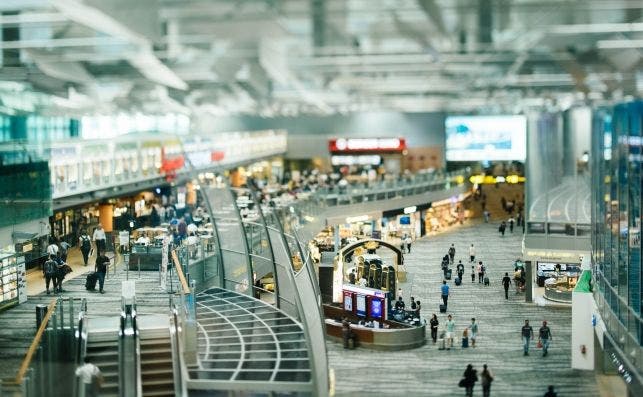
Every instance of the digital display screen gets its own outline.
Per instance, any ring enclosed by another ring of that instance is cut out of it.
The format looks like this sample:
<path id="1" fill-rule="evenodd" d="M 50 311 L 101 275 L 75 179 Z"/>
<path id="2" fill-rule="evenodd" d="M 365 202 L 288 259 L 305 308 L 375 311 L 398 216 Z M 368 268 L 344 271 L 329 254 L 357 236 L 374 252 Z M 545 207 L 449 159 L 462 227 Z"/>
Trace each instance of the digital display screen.
<path id="1" fill-rule="evenodd" d="M 370 316 L 374 318 L 381 318 L 382 316 L 382 301 L 378 299 L 374 299 L 372 300 L 371 301 L 371 311 Z"/>
<path id="2" fill-rule="evenodd" d="M 352 312 L 353 311 L 352 294 L 349 292 L 344 292 L 344 310 Z"/>
<path id="3" fill-rule="evenodd" d="M 410 217 L 408 216 L 401 216 L 399 220 L 400 225 L 410 225 Z"/>
<path id="4" fill-rule="evenodd" d="M 511 160 L 524 161 L 526 157 L 526 138 L 527 122 L 525 116 L 452 116 L 447 118 L 445 123 L 446 131 L 446 161 L 466 161 Z"/>
<path id="5" fill-rule="evenodd" d="M 356 310 L 356 314 L 359 316 L 366 316 L 366 296 L 364 295 L 358 294 L 357 296 L 356 303 L 357 307 Z"/>

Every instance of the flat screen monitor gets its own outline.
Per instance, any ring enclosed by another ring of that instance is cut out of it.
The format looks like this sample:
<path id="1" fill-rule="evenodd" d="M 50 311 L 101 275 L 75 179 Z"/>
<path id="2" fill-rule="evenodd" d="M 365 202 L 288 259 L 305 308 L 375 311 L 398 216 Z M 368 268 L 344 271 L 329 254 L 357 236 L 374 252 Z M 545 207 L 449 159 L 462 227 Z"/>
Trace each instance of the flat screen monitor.
<path id="1" fill-rule="evenodd" d="M 366 297 L 365 295 L 357 294 L 356 299 L 356 314 L 359 316 L 366 316 Z"/>
<path id="2" fill-rule="evenodd" d="M 373 318 L 381 318 L 382 316 L 382 300 L 378 299 L 372 299 L 371 302 L 371 309 L 370 316 Z"/>
<path id="3" fill-rule="evenodd" d="M 400 225 L 409 225 L 411 224 L 410 217 L 408 216 L 401 216 L 399 220 Z"/>
<path id="4" fill-rule="evenodd" d="M 524 161 L 526 157 L 526 132 L 527 128 L 526 116 L 451 116 L 446 118 L 446 161 L 504 161 L 509 160 Z"/>

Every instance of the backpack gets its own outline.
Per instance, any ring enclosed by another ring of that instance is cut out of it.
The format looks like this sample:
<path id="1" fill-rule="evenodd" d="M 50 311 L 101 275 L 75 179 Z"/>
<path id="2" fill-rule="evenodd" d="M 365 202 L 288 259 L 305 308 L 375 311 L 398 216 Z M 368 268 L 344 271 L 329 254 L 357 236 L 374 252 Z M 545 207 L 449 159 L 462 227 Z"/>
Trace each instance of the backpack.
<path id="1" fill-rule="evenodd" d="M 82 241 L 81 249 L 88 250 L 91 248 L 91 244 L 90 239 L 87 235 L 81 237 Z"/>
<path id="2" fill-rule="evenodd" d="M 55 261 L 50 259 L 45 262 L 43 268 L 44 266 L 44 273 L 47 275 L 51 275 L 55 274 L 57 269 L 57 265 Z"/>
<path id="3" fill-rule="evenodd" d="M 456 248 L 453 247 L 449 248 L 449 253 L 450 255 L 454 255 L 455 253 L 455 249 Z"/>

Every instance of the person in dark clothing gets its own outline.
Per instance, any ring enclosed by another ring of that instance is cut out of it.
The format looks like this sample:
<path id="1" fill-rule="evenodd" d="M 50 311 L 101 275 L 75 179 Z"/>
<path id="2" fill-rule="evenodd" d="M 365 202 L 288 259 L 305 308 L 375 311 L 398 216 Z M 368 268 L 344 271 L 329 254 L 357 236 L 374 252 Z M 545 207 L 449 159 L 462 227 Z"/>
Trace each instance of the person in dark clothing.
<path id="1" fill-rule="evenodd" d="M 451 246 L 448 251 L 449 259 L 450 259 L 450 263 L 454 263 L 454 259 L 456 251 L 454 245 L 455 244 L 451 244 Z"/>
<path id="2" fill-rule="evenodd" d="M 458 277 L 462 280 L 464 272 L 464 266 L 460 260 L 458 264 L 456 267 L 456 269 Z"/>
<path id="3" fill-rule="evenodd" d="M 56 263 L 56 271 L 55 275 L 57 286 L 57 292 L 61 293 L 65 291 L 62 289 L 62 285 L 65 275 L 66 275 L 64 267 L 66 265 L 59 253 L 59 256 L 55 257 L 54 260 Z"/>
<path id="4" fill-rule="evenodd" d="M 463 374 L 463 379 L 459 382 L 465 389 L 465 396 L 470 397 L 473 395 L 473 389 L 477 380 L 478 382 L 477 372 L 470 363 L 468 364 L 466 369 Z"/>
<path id="5" fill-rule="evenodd" d="M 398 310 L 404 310 L 405 308 L 405 304 L 403 300 L 402 296 L 399 296 L 399 297 L 395 304 L 395 309 Z"/>
<path id="6" fill-rule="evenodd" d="M 508 272 L 506 272 L 504 278 L 503 276 L 502 283 L 504 288 L 505 294 L 505 299 L 508 300 L 508 293 L 509 287 L 511 283 L 511 280 L 508 274 Z"/>
<path id="7" fill-rule="evenodd" d="M 547 325 L 547 321 L 543 321 L 542 326 L 539 331 L 539 340 L 542 344 L 543 350 L 542 356 L 545 357 L 548 353 L 548 349 L 551 338 L 551 331 L 549 327 Z"/>
<path id="8" fill-rule="evenodd" d="M 57 264 L 54 259 L 53 255 L 50 255 L 47 261 L 44 263 L 43 268 L 44 278 L 45 276 L 46 292 L 48 296 L 50 293 L 49 285 L 53 280 L 53 289 L 55 293 L 57 290 L 57 280 L 56 276 Z"/>
<path id="9" fill-rule="evenodd" d="M 502 221 L 499 227 L 499 231 L 504 238 L 506 227 L 506 222 L 504 221 Z"/>
<path id="10" fill-rule="evenodd" d="M 82 253 L 84 265 L 87 266 L 90 252 L 91 250 L 91 237 L 87 234 L 86 230 L 83 230 L 80 237 L 79 238 L 79 245 L 81 253 Z"/>
<path id="11" fill-rule="evenodd" d="M 530 340 L 533 340 L 533 329 L 529 324 L 529 320 L 525 320 L 525 323 L 521 330 L 521 333 L 523 341 L 523 346 L 524 356 L 528 356 L 529 354 L 529 350 Z"/>
<path id="12" fill-rule="evenodd" d="M 437 340 L 437 336 L 439 324 L 438 318 L 434 312 L 430 321 L 431 338 L 432 338 L 434 344 L 435 344 Z"/>
<path id="13" fill-rule="evenodd" d="M 349 283 L 351 284 L 355 284 L 356 281 L 356 277 L 355 270 L 352 270 L 349 274 Z"/>
<path id="14" fill-rule="evenodd" d="M 494 379 L 494 378 L 490 370 L 488 369 L 487 364 L 483 364 L 483 369 L 481 373 L 481 384 L 483 391 L 483 397 L 489 397 L 490 395 L 490 389 L 491 383 Z"/>
<path id="15" fill-rule="evenodd" d="M 96 263 L 95 270 L 98 278 L 99 284 L 99 291 L 102 295 L 104 292 L 104 284 L 105 276 L 107 272 L 107 268 L 110 262 L 109 258 L 103 254 L 97 258 Z"/>
<path id="16" fill-rule="evenodd" d="M 513 217 L 510 217 L 508 221 L 509 223 L 509 228 L 511 233 L 513 233 L 514 225 L 515 221 Z"/>
<path id="17" fill-rule="evenodd" d="M 543 397 L 556 397 L 558 396 L 556 392 L 554 391 L 554 387 L 553 385 L 549 385 L 548 387 L 548 391 L 545 393 Z"/>
<path id="18" fill-rule="evenodd" d="M 345 316 L 342 322 L 342 333 L 343 345 L 344 349 L 349 349 L 349 341 L 352 337 L 352 333 L 350 325 L 350 321 Z"/>
<path id="19" fill-rule="evenodd" d="M 471 267 L 471 277 L 472 283 L 475 283 L 476 274 L 475 271 L 475 267 L 473 264 Z"/>

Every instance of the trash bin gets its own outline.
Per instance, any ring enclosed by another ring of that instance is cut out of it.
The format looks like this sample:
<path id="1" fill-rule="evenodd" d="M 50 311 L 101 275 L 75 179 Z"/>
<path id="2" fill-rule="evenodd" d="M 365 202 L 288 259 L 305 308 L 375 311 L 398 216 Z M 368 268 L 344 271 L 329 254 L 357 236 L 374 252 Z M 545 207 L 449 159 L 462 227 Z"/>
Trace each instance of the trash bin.
<path id="1" fill-rule="evenodd" d="M 38 304 L 35 308 L 36 308 L 36 324 L 37 328 L 39 328 L 43 320 L 46 315 L 48 310 L 47 306 L 42 304 Z"/>

